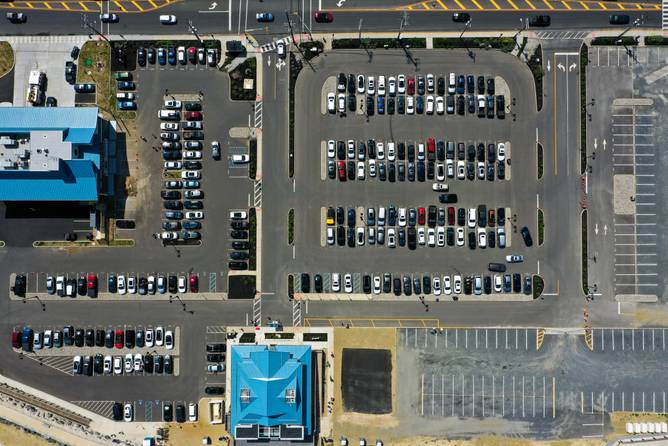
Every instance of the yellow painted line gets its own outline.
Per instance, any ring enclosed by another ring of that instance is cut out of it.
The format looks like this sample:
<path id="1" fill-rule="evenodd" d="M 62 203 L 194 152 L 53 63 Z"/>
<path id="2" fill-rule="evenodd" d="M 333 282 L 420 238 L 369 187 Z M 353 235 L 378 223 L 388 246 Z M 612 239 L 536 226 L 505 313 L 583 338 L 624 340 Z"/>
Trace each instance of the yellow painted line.
<path id="1" fill-rule="evenodd" d="M 620 10 L 625 10 L 624 6 L 622 5 L 624 4 L 618 3 L 617 2 L 618 8 L 622 9 Z"/>
<path id="2" fill-rule="evenodd" d="M 90 11 L 90 9 L 86 6 L 84 2 L 80 1 L 78 2 L 85 11 Z"/>
<path id="3" fill-rule="evenodd" d="M 28 8 L 33 9 L 34 9 L 33 5 L 29 2 L 25 2 L 25 4 L 26 4 Z"/>
<path id="4" fill-rule="evenodd" d="M 440 0 L 436 0 L 438 3 L 444 10 L 448 10 L 448 7 Z"/>
<path id="5" fill-rule="evenodd" d="M 603 10 L 607 10 L 607 8 L 604 3 L 600 2 L 598 2 L 598 4 Z"/>
<path id="6" fill-rule="evenodd" d="M 60 2 L 66 10 L 70 10 L 71 9 L 67 3 L 62 1 Z"/>
<path id="7" fill-rule="evenodd" d="M 462 3 L 458 0 L 454 0 L 455 2 L 461 10 L 465 10 L 468 9 L 464 7 Z"/>
<path id="8" fill-rule="evenodd" d="M 585 3 L 583 2 L 579 2 L 583 7 L 586 10 L 590 10 L 589 6 Z"/>
<path id="9" fill-rule="evenodd" d="M 153 0 L 149 0 L 149 2 L 153 8 L 153 9 L 157 9 L 158 7 L 154 1 Z"/>
<path id="10" fill-rule="evenodd" d="M 550 10 L 554 10 L 555 8 L 550 4 L 548 0 L 543 0 L 543 4 L 544 2 L 548 7 Z"/>
<path id="11" fill-rule="evenodd" d="M 561 1 L 563 5 L 564 5 L 566 9 L 570 10 L 572 9 L 571 6 L 565 1 L 563 0 Z"/>
<path id="12" fill-rule="evenodd" d="M 519 9 L 516 5 L 512 0 L 507 0 L 509 4 L 513 7 L 513 9 L 517 10 Z"/>
<path id="13" fill-rule="evenodd" d="M 497 3 L 493 0 L 490 0 L 490 1 L 494 6 L 497 10 L 500 10 L 501 9 Z"/>
<path id="14" fill-rule="evenodd" d="M 421 5 L 425 8 L 423 9 L 429 10 L 431 9 L 427 3 L 428 2 L 422 2 Z"/>
<path id="15" fill-rule="evenodd" d="M 114 0 L 114 3 L 120 8 L 122 12 L 127 12 L 126 8 L 120 3 L 118 1 Z"/>
<path id="16" fill-rule="evenodd" d="M 42 3 L 49 9 L 52 9 L 52 7 L 50 3 L 45 1 L 45 2 Z"/>
<path id="17" fill-rule="evenodd" d="M 479 10 L 483 10 L 484 8 L 476 1 L 478 0 L 471 0 L 476 6 Z"/>
<path id="18" fill-rule="evenodd" d="M 528 4 L 531 9 L 536 10 L 537 8 L 529 1 L 531 0 L 524 0 L 526 4 Z"/>
<path id="19" fill-rule="evenodd" d="M 142 12 L 145 10 L 134 0 L 132 0 L 133 5 L 137 8 L 137 10 Z"/>

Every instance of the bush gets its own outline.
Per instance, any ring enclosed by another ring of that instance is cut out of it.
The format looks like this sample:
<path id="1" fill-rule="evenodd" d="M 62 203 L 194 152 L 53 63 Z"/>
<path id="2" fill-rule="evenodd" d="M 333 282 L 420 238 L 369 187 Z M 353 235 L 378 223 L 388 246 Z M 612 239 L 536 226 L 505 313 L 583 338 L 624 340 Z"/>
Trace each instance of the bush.
<path id="1" fill-rule="evenodd" d="M 294 339 L 296 333 L 286 332 L 270 333 L 272 332 L 268 333 L 265 333 L 265 339 Z"/>
<path id="2" fill-rule="evenodd" d="M 249 242 L 250 246 L 249 255 L 249 270 L 255 271 L 257 267 L 256 262 L 256 248 L 257 242 L 256 238 L 257 234 L 257 222 L 256 211 L 254 207 L 249 209 Z"/>
<path id="3" fill-rule="evenodd" d="M 245 100 L 254 101 L 256 98 L 256 59 L 254 57 L 249 58 L 229 73 L 230 78 L 231 100 Z M 253 88 L 249 90 L 243 89 L 244 79 L 246 78 L 253 79 Z"/>
<path id="4" fill-rule="evenodd" d="M 539 112 L 542 108 L 543 102 L 543 82 L 544 72 L 542 66 L 542 49 L 541 45 L 538 45 L 533 54 L 528 60 L 527 64 L 532 73 L 534 80 L 536 93 L 537 109 Z"/>
<path id="5" fill-rule="evenodd" d="M 306 60 L 310 60 L 316 57 L 323 52 L 324 48 L 323 42 L 319 41 L 308 41 L 299 43 L 299 48 L 300 48 Z M 314 52 L 314 48 L 316 49 Z"/>
<path id="6" fill-rule="evenodd" d="M 538 209 L 537 213 L 538 225 L 538 244 L 539 246 L 543 245 L 544 241 L 544 214 L 542 210 Z"/>
<path id="7" fill-rule="evenodd" d="M 668 37 L 658 36 L 646 36 L 645 39 L 645 45 L 668 45 Z"/>
<path id="8" fill-rule="evenodd" d="M 580 89 L 581 113 L 580 144 L 581 174 L 585 172 L 587 161 L 586 151 L 587 143 L 587 130 L 586 126 L 587 120 L 587 111 L 586 107 L 587 101 L 586 69 L 588 64 L 588 49 L 587 45 L 583 44 L 580 51 Z"/>
<path id="9" fill-rule="evenodd" d="M 291 245 L 294 243 L 294 209 L 290 209 L 288 215 L 288 244 Z"/>
<path id="10" fill-rule="evenodd" d="M 426 48 L 426 38 L 402 38 L 399 42 L 396 38 L 376 39 L 365 38 L 361 39 L 336 39 L 332 41 L 332 49 L 360 49 L 364 48 L 371 49 L 394 48 L 408 47 L 413 48 Z"/>
<path id="11" fill-rule="evenodd" d="M 326 342 L 328 338 L 328 337 L 327 333 L 304 333 L 303 336 L 303 340 L 306 342 L 310 341 L 313 342 Z"/>
<path id="12" fill-rule="evenodd" d="M 289 300 L 293 300 L 294 298 L 294 278 L 292 274 L 288 274 L 288 283 L 287 285 L 288 289 L 287 289 Z"/>
<path id="13" fill-rule="evenodd" d="M 624 36 L 620 39 L 615 36 L 605 37 L 598 37 L 593 39 L 591 43 L 593 45 L 617 45 L 634 46 L 638 44 L 637 37 Z"/>
<path id="14" fill-rule="evenodd" d="M 249 178 L 255 181 L 257 173 L 257 140 L 251 139 L 249 142 L 249 155 L 250 159 L 249 164 Z"/>
<path id="15" fill-rule="evenodd" d="M 437 38 L 433 38 L 433 48 L 444 48 L 448 49 L 463 48 L 468 48 L 497 49 L 507 53 L 512 52 L 516 46 L 516 42 L 514 38 Z"/>
<path id="16" fill-rule="evenodd" d="M 587 214 L 587 210 L 583 210 L 581 216 L 581 227 L 582 235 L 581 233 L 582 243 L 581 259 L 582 265 L 582 289 L 585 295 L 589 295 L 588 280 L 588 236 L 587 232 L 588 228 Z"/>
<path id="17" fill-rule="evenodd" d="M 294 173 L 294 128 L 295 86 L 298 75 L 303 67 L 303 63 L 297 59 L 293 53 L 290 53 L 290 71 L 289 94 L 289 173 L 289 177 L 293 179 Z"/>
<path id="18" fill-rule="evenodd" d="M 544 282 L 541 276 L 537 275 L 533 275 L 533 298 L 535 299 L 539 297 L 540 297 L 543 292 L 544 288 Z"/>
<path id="19" fill-rule="evenodd" d="M 537 142 L 537 176 L 538 180 L 543 178 L 544 170 L 544 159 L 543 148 L 541 144 Z"/>

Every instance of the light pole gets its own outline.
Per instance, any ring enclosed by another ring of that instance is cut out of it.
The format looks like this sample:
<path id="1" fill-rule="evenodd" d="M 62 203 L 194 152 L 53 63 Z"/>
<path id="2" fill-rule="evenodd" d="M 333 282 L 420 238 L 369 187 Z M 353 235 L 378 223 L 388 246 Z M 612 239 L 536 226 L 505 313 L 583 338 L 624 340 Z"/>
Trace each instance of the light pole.
<path id="1" fill-rule="evenodd" d="M 41 306 L 42 310 L 42 311 L 46 311 L 46 307 L 44 302 L 42 302 L 40 298 L 36 295 L 35 296 L 25 297 L 24 296 L 22 301 L 24 304 L 26 303 L 28 299 L 36 299 Z"/>
<path id="2" fill-rule="evenodd" d="M 191 32 L 197 39 L 200 43 L 202 43 L 202 39 L 200 37 L 197 32 L 197 29 L 193 24 L 192 20 L 188 20 L 188 23 L 187 30 Z"/>

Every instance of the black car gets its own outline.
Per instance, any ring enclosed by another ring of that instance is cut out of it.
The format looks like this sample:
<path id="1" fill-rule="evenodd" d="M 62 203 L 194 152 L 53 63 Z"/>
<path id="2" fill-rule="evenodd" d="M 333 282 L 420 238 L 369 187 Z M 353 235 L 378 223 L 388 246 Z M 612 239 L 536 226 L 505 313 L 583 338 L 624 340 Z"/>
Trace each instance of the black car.
<path id="1" fill-rule="evenodd" d="M 513 291 L 514 293 L 518 293 L 522 292 L 522 284 L 521 275 L 518 273 L 514 273 L 512 276 L 513 287 Z"/>
<path id="2" fill-rule="evenodd" d="M 345 244 L 345 236 L 346 238 L 345 232 L 345 228 L 342 226 L 337 226 L 337 242 L 338 246 L 344 246 Z"/>
<path id="3" fill-rule="evenodd" d="M 429 275 L 425 275 L 422 279 L 422 287 L 425 295 L 426 294 L 431 294 L 431 278 Z"/>
<path id="4" fill-rule="evenodd" d="M 162 196 L 160 197 L 166 200 L 180 200 L 182 195 L 180 191 L 176 190 L 162 190 L 160 195 Z"/>
<path id="5" fill-rule="evenodd" d="M 523 292 L 527 295 L 531 294 L 532 286 L 532 280 L 531 276 L 527 275 L 528 276 L 525 276 Z"/>
<path id="6" fill-rule="evenodd" d="M 347 224 L 349 228 L 355 228 L 356 224 L 356 212 L 354 208 L 349 208 L 347 212 Z"/>
<path id="7" fill-rule="evenodd" d="M 390 182 L 395 182 L 396 178 L 396 167 L 394 163 L 390 163 L 388 167 L 388 178 Z"/>
<path id="8" fill-rule="evenodd" d="M 470 276 L 466 276 L 464 279 L 464 292 L 466 295 L 470 295 L 472 292 L 472 279 Z"/>
<path id="9" fill-rule="evenodd" d="M 200 140 L 204 139 L 204 132 L 200 131 L 184 131 L 183 134 L 183 139 L 186 140 Z"/>
<path id="10" fill-rule="evenodd" d="M 94 338 L 95 334 L 93 329 L 87 329 L 85 332 L 85 345 L 88 347 L 93 347 L 95 344 L 95 340 Z"/>
<path id="11" fill-rule="evenodd" d="M 457 114 L 462 115 L 464 115 L 465 111 L 465 100 L 463 95 L 459 95 L 457 98 Z"/>
<path id="12" fill-rule="evenodd" d="M 446 231 L 446 237 L 447 245 L 450 246 L 454 246 L 455 235 L 455 231 L 453 227 L 448 227 Z"/>
<path id="13" fill-rule="evenodd" d="M 173 363 L 172 359 L 170 355 L 165 355 L 164 360 L 164 373 L 167 374 L 172 374 L 173 372 Z"/>
<path id="14" fill-rule="evenodd" d="M 371 276 L 367 274 L 366 273 L 363 277 L 363 292 L 366 294 L 371 294 Z"/>
<path id="15" fill-rule="evenodd" d="M 466 79 L 466 83 L 467 93 L 470 95 L 474 94 L 475 90 L 475 79 L 473 75 L 467 75 Z"/>
<path id="16" fill-rule="evenodd" d="M 372 96 L 367 96 L 366 101 L 366 112 L 367 116 L 373 116 L 374 114 L 374 100 Z"/>
<path id="17" fill-rule="evenodd" d="M 420 280 L 418 276 L 417 276 L 413 278 L 413 292 L 416 294 L 422 294 L 422 289 Z"/>
<path id="18" fill-rule="evenodd" d="M 152 355 L 147 353 L 143 355 L 144 371 L 149 374 L 153 373 L 154 364 L 153 357 Z"/>
<path id="19" fill-rule="evenodd" d="M 472 115 L 475 114 L 476 110 L 476 103 L 475 96 L 471 94 L 467 96 L 467 101 L 468 113 Z"/>
<path id="20" fill-rule="evenodd" d="M 354 74 L 349 74 L 348 77 L 347 86 L 347 90 L 350 95 L 354 95 L 355 93 L 355 85 L 356 83 Z"/>
<path id="21" fill-rule="evenodd" d="M 403 291 L 406 296 L 411 296 L 412 294 L 412 290 L 411 281 L 410 277 L 404 275 L 403 280 Z"/>
<path id="22" fill-rule="evenodd" d="M 319 274 L 315 274 L 314 277 L 314 292 L 319 293 L 323 292 L 323 280 L 321 275 Z"/>
<path id="23" fill-rule="evenodd" d="M 201 103 L 197 102 L 187 102 L 183 103 L 185 111 L 201 111 L 202 109 Z"/>
<path id="24" fill-rule="evenodd" d="M 154 359 L 154 373 L 159 374 L 163 373 L 163 367 L 164 363 L 162 355 L 155 355 L 153 359 Z"/>
<path id="25" fill-rule="evenodd" d="M 461 23 L 465 23 L 470 21 L 470 15 L 467 13 L 453 13 L 452 20 L 455 22 Z"/>
<path id="26" fill-rule="evenodd" d="M 408 246 L 409 250 L 414 250 L 416 249 L 417 233 L 415 228 L 414 227 L 410 227 L 407 232 Z"/>
<path id="27" fill-rule="evenodd" d="M 302 273 L 300 279 L 301 277 L 301 291 L 304 293 L 309 293 L 310 291 L 310 275 L 306 273 Z"/>
<path id="28" fill-rule="evenodd" d="M 168 278 L 168 289 L 169 293 L 173 294 L 177 292 L 177 277 L 174 275 L 169 275 Z"/>
<path id="29" fill-rule="evenodd" d="M 12 23 L 18 24 L 27 22 L 27 15 L 23 13 L 13 12 L 9 12 L 7 13 L 6 14 L 6 18 Z"/>
<path id="30" fill-rule="evenodd" d="M 550 25 L 551 21 L 551 19 L 549 15 L 534 15 L 536 16 L 532 16 L 529 20 L 529 26 L 534 27 L 546 27 Z"/>
<path id="31" fill-rule="evenodd" d="M 483 285 L 484 293 L 487 294 L 491 294 L 492 290 L 492 280 L 490 276 L 486 275 L 483 280 Z"/>
<path id="32" fill-rule="evenodd" d="M 172 405 L 170 402 L 166 402 L 164 403 L 163 404 L 163 421 L 165 422 L 169 422 L 173 421 L 172 409 Z"/>
<path id="33" fill-rule="evenodd" d="M 137 51 L 137 63 L 141 66 L 145 66 L 146 64 L 146 51 L 143 47 L 139 47 Z"/>
<path id="34" fill-rule="evenodd" d="M 466 168 L 466 175 L 468 180 L 474 180 L 475 178 L 475 166 L 473 162 L 468 162 Z"/>
<path id="35" fill-rule="evenodd" d="M 223 387 L 215 386 L 210 386 L 205 388 L 205 393 L 209 395 L 221 395 L 225 392 Z"/>
<path id="36" fill-rule="evenodd" d="M 136 332 L 135 341 L 135 345 L 139 348 L 143 348 L 145 344 L 145 339 L 144 330 L 139 330 Z"/>
<path id="37" fill-rule="evenodd" d="M 387 113 L 392 115 L 393 114 L 395 113 L 395 101 L 394 97 L 388 97 L 387 102 Z M 354 109 L 350 111 L 355 111 Z"/>
<path id="38" fill-rule="evenodd" d="M 476 237 L 474 232 L 473 231 L 469 231 L 468 234 L 468 244 L 469 248 L 473 250 L 474 249 L 476 248 Z"/>
<path id="39" fill-rule="evenodd" d="M 167 161 L 180 160 L 182 159 L 182 154 L 180 150 L 175 150 L 173 151 L 163 151 L 162 155 L 163 159 Z"/>
<path id="40" fill-rule="evenodd" d="M 487 118 L 494 118 L 494 107 L 495 103 L 493 95 L 488 95 L 486 99 L 486 108 Z"/>
<path id="41" fill-rule="evenodd" d="M 505 98 L 503 95 L 499 95 L 497 96 L 496 97 L 496 104 L 497 118 L 500 119 L 504 119 L 505 117 Z"/>
<path id="42" fill-rule="evenodd" d="M 129 349 L 131 349 L 135 347 L 135 330 L 133 329 L 126 329 L 125 332 L 125 347 Z"/>
<path id="43" fill-rule="evenodd" d="M 248 231 L 230 231 L 230 237 L 234 239 L 240 240 L 244 240 L 248 239 Z"/>
<path id="44" fill-rule="evenodd" d="M 183 229 L 190 230 L 196 230 L 201 229 L 202 225 L 201 222 L 188 220 L 189 221 L 184 221 L 182 224 Z"/>
<path id="45" fill-rule="evenodd" d="M 424 95 L 425 93 L 425 80 L 424 76 L 419 75 L 418 77 L 417 75 L 417 94 L 420 95 Z"/>
<path id="46" fill-rule="evenodd" d="M 192 210 L 196 210 L 203 209 L 203 202 L 198 200 L 197 201 L 193 200 L 185 200 L 183 203 L 184 208 L 187 209 Z"/>
<path id="47" fill-rule="evenodd" d="M 455 99 L 453 95 L 448 95 L 446 98 L 446 110 L 448 114 L 454 114 L 455 110 Z"/>
<path id="48" fill-rule="evenodd" d="M 164 201 L 163 204 L 164 209 L 171 210 L 180 210 L 183 208 L 183 204 L 181 201 L 173 200 L 167 200 L 169 201 Z"/>
<path id="49" fill-rule="evenodd" d="M 440 96 L 444 96 L 445 94 L 445 80 L 443 76 L 439 76 L 437 80 L 437 94 Z"/>
<path id="50" fill-rule="evenodd" d="M 348 180 L 355 180 L 356 177 L 355 172 L 355 165 L 354 161 L 348 161 L 347 166 L 347 176 Z"/>
<path id="51" fill-rule="evenodd" d="M 328 173 L 328 178 L 331 179 L 336 179 L 336 166 L 334 161 L 332 160 L 328 160 L 328 165 L 327 169 Z"/>
<path id="52" fill-rule="evenodd" d="M 248 230 L 250 226 L 249 222 L 247 221 L 233 221 L 229 224 L 231 224 L 231 228 L 237 230 Z"/>
<path id="53" fill-rule="evenodd" d="M 355 246 L 355 229 L 353 228 L 348 228 L 347 235 L 347 243 L 348 247 L 354 248 Z"/>
<path id="54" fill-rule="evenodd" d="M 185 422 L 186 417 L 185 416 L 185 407 L 184 405 L 179 403 L 176 407 L 175 416 L 177 423 L 181 423 Z"/>
<path id="55" fill-rule="evenodd" d="M 95 332 L 95 346 L 99 347 L 103 347 L 105 342 L 105 334 L 104 330 L 98 328 Z"/>
<path id="56" fill-rule="evenodd" d="M 26 292 L 26 276 L 20 274 L 15 276 L 14 285 L 12 290 L 16 296 L 25 296 Z"/>
<path id="57" fill-rule="evenodd" d="M 202 163 L 199 161 L 197 161 L 188 160 L 183 162 L 183 168 L 189 170 L 198 170 L 202 169 Z"/>
<path id="58" fill-rule="evenodd" d="M 356 98 L 354 95 L 350 95 L 347 99 L 348 110 L 351 112 L 355 112 L 356 110 L 356 105 L 357 103 Z"/>
<path id="59" fill-rule="evenodd" d="M 524 226 L 521 230 L 521 234 L 523 238 L 524 242 L 527 247 L 531 247 L 533 245 L 533 241 L 530 233 L 528 227 Z"/>
<path id="60" fill-rule="evenodd" d="M 477 81 L 477 94 L 481 95 L 485 93 L 485 80 L 484 76 L 478 76 Z"/>
<path id="61" fill-rule="evenodd" d="M 500 227 L 501 226 L 505 225 L 505 208 L 502 207 L 497 209 L 497 223 Z"/>
<path id="62" fill-rule="evenodd" d="M 628 25 L 630 22 L 630 16 L 626 15 L 620 15 L 616 14 L 610 16 L 609 23 L 613 25 Z"/>
<path id="63" fill-rule="evenodd" d="M 91 356 L 87 355 L 83 357 L 83 369 L 82 373 L 87 376 L 92 376 L 93 372 L 93 359 Z"/>
<path id="64" fill-rule="evenodd" d="M 415 101 L 416 107 L 415 107 L 417 115 L 418 114 L 423 114 L 424 112 L 424 100 L 423 96 L 417 96 L 416 100 Z"/>
<path id="65" fill-rule="evenodd" d="M 398 180 L 402 182 L 405 181 L 406 172 L 406 168 L 404 163 L 399 163 L 398 168 Z"/>
<path id="66" fill-rule="evenodd" d="M 156 59 L 156 52 L 154 48 L 149 48 L 147 51 L 147 57 L 148 63 L 153 64 L 155 63 Z"/>
<path id="67" fill-rule="evenodd" d="M 439 202 L 445 204 L 453 204 L 458 202 L 458 198 L 457 194 L 452 193 L 449 193 L 445 194 L 440 194 L 439 197 Z"/>
<path id="68" fill-rule="evenodd" d="M 105 333 L 104 342 L 104 346 L 109 349 L 114 347 L 114 331 L 110 329 L 107 329 Z"/>
<path id="69" fill-rule="evenodd" d="M 497 164 L 497 175 L 498 179 L 502 180 L 505 179 L 505 164 L 503 161 L 499 161 Z"/>
<path id="70" fill-rule="evenodd" d="M 487 158 L 489 162 L 495 162 L 496 160 L 496 148 L 494 144 L 490 142 L 487 147 Z"/>
<path id="71" fill-rule="evenodd" d="M 494 95 L 495 93 L 495 82 L 493 77 L 491 77 L 487 79 L 487 94 L 490 95 Z"/>
<path id="72" fill-rule="evenodd" d="M 391 291 L 392 281 L 391 274 L 389 273 L 384 273 L 383 278 L 383 282 L 382 289 L 383 293 L 390 293 Z"/>
<path id="73" fill-rule="evenodd" d="M 225 352 L 226 350 L 226 344 L 222 343 L 215 343 L 213 344 L 207 344 L 206 347 L 206 351 L 209 352 Z"/>
<path id="74" fill-rule="evenodd" d="M 103 374 L 103 355 L 98 353 L 97 355 L 96 353 L 93 359 L 93 367 L 95 374 L 99 375 Z"/>
<path id="75" fill-rule="evenodd" d="M 395 296 L 400 296 L 401 294 L 401 279 L 399 278 L 395 278 L 393 281 L 393 291 Z"/>
<path id="76" fill-rule="evenodd" d="M 112 407 L 112 416 L 114 421 L 119 421 L 123 420 L 123 404 L 119 402 L 115 402 Z"/>
<path id="77" fill-rule="evenodd" d="M 424 161 L 418 161 L 417 166 L 417 177 L 419 182 L 424 182 L 425 180 L 425 165 Z"/>
<path id="78" fill-rule="evenodd" d="M 400 114 L 405 114 L 405 97 L 403 96 L 399 96 L 397 99 L 397 112 Z"/>
<path id="79" fill-rule="evenodd" d="M 232 262 L 228 262 L 228 268 L 231 270 L 247 270 L 248 266 L 246 262 L 234 261 L 230 261 Z"/>

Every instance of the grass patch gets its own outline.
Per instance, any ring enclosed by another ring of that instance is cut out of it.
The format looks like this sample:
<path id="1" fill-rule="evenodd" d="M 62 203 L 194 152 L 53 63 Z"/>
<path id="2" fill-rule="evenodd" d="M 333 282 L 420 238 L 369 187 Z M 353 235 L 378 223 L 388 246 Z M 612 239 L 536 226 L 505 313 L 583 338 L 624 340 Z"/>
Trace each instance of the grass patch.
<path id="1" fill-rule="evenodd" d="M 290 69 L 289 92 L 289 155 L 288 170 L 289 178 L 293 178 L 294 174 L 294 131 L 295 85 L 299 74 L 303 67 L 303 63 L 297 59 L 294 53 L 290 53 Z"/>
<path id="2" fill-rule="evenodd" d="M 543 104 L 543 83 L 544 71 L 542 65 L 542 49 L 541 45 L 538 45 L 531 56 L 527 62 L 528 67 L 532 73 L 534 80 L 536 93 L 537 109 L 539 112 L 542 108 Z"/>
<path id="3" fill-rule="evenodd" d="M 409 47 L 412 48 L 426 48 L 426 38 L 403 38 L 399 40 L 395 38 L 376 39 L 368 38 L 361 39 L 336 39 L 332 41 L 332 49 L 372 49 L 395 48 Z"/>
<path id="4" fill-rule="evenodd" d="M 257 291 L 256 288 L 256 275 L 228 275 L 228 299 L 254 299 Z"/>
<path id="5" fill-rule="evenodd" d="M 585 295 L 589 295 L 588 278 L 588 226 L 587 211 L 586 209 L 582 211 L 581 218 L 581 228 L 582 250 L 581 254 L 582 270 L 582 288 Z"/>
<path id="6" fill-rule="evenodd" d="M 544 241 L 544 213 L 542 209 L 538 209 L 537 211 L 538 237 L 538 244 L 539 246 L 543 245 Z"/>
<path id="7" fill-rule="evenodd" d="M 508 53 L 512 52 L 517 45 L 515 39 L 510 37 L 508 38 L 433 38 L 433 48 L 442 48 L 446 49 L 467 48 L 496 49 Z"/>
<path id="8" fill-rule="evenodd" d="M 539 298 L 542 294 L 544 290 L 544 281 L 541 276 L 537 275 L 533 275 L 533 297 L 534 299 Z"/>
<path id="9" fill-rule="evenodd" d="M 255 341 L 255 333 L 245 333 L 241 335 L 239 339 L 239 343 L 254 343 Z"/>
<path id="10" fill-rule="evenodd" d="M 587 161 L 586 149 L 587 137 L 586 129 L 587 117 L 587 110 L 586 106 L 587 102 L 586 75 L 586 70 L 588 63 L 588 48 L 584 43 L 580 50 L 580 94 L 581 108 L 580 147 L 581 175 L 586 171 Z"/>
<path id="11" fill-rule="evenodd" d="M 256 212 L 255 208 L 249 208 L 249 241 L 250 245 L 249 256 L 249 270 L 255 271 L 257 266 L 256 263 L 257 227 L 257 219 Z"/>
<path id="12" fill-rule="evenodd" d="M 324 51 L 324 43 L 320 41 L 307 41 L 299 43 L 298 47 L 301 49 L 303 55 L 306 60 L 310 60 L 316 57 Z"/>
<path id="13" fill-rule="evenodd" d="M 304 333 L 303 336 L 303 340 L 307 342 L 309 341 L 314 342 L 325 342 L 329 339 L 327 333 Z"/>
<path id="14" fill-rule="evenodd" d="M 644 42 L 645 40 L 645 45 L 668 45 L 668 37 L 660 36 L 646 36 Z"/>
<path id="15" fill-rule="evenodd" d="M 290 209 L 288 215 L 288 244 L 291 245 L 294 243 L 294 209 Z"/>
<path id="16" fill-rule="evenodd" d="M 113 119 L 113 109 L 116 105 L 111 86 L 111 71 L 110 64 L 111 46 L 105 41 L 87 41 L 82 46 L 78 60 L 77 79 L 77 83 L 92 83 L 96 84 L 96 105 L 100 108 L 107 119 Z"/>
<path id="17" fill-rule="evenodd" d="M 229 71 L 230 81 L 230 95 L 232 100 L 237 100 L 254 101 L 256 98 L 256 75 L 257 63 L 255 57 L 250 57 L 230 72 Z M 253 88 L 249 90 L 243 88 L 244 80 L 245 79 L 253 79 Z"/>
<path id="18" fill-rule="evenodd" d="M 14 67 L 14 53 L 12 48 L 10 44 L 5 41 L 0 41 L 0 77 L 4 76 L 8 72 Z"/>
<path id="19" fill-rule="evenodd" d="M 265 339 L 294 339 L 295 335 L 295 333 L 287 332 L 278 332 L 276 333 L 265 333 Z"/>
<path id="20" fill-rule="evenodd" d="M 636 37 L 624 36 L 620 39 L 615 36 L 606 36 L 594 38 L 590 43 L 595 46 L 600 45 L 604 45 L 606 46 L 611 45 L 634 46 L 638 44 L 638 41 Z"/>
<path id="21" fill-rule="evenodd" d="M 537 143 L 537 177 L 539 180 L 543 178 L 544 172 L 544 153 L 542 145 L 539 143 Z"/>
<path id="22" fill-rule="evenodd" d="M 257 140 L 252 138 L 249 142 L 249 155 L 250 159 L 249 164 L 249 178 L 255 181 L 257 173 Z"/>

